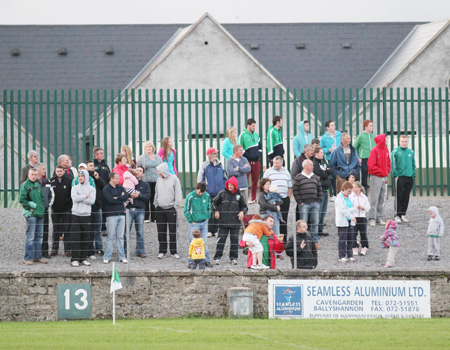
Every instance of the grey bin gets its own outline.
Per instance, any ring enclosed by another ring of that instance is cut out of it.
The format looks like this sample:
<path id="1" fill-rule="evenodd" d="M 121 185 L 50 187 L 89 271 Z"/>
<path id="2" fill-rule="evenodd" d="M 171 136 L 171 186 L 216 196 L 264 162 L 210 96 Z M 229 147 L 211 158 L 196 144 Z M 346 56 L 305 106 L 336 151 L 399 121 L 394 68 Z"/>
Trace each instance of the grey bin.
<path id="1" fill-rule="evenodd" d="M 230 318 L 253 318 L 253 290 L 249 288 L 240 287 L 229 288 L 227 292 L 229 309 L 228 314 Z"/>

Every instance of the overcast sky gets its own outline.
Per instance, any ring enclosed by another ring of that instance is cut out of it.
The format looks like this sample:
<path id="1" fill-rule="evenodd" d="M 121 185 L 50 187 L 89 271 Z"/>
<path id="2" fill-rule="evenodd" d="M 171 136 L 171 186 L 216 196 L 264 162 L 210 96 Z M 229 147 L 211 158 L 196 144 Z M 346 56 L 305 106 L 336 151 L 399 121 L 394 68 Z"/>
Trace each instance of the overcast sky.
<path id="1" fill-rule="evenodd" d="M 292 0 L 108 0 L 4 0 L 2 6 L 2 15 L 0 19 L 0 24 L 141 24 L 168 23 L 194 23 L 207 11 L 220 23 L 297 22 L 355 22 L 408 21 L 435 21 L 450 19 L 450 0 Z"/>

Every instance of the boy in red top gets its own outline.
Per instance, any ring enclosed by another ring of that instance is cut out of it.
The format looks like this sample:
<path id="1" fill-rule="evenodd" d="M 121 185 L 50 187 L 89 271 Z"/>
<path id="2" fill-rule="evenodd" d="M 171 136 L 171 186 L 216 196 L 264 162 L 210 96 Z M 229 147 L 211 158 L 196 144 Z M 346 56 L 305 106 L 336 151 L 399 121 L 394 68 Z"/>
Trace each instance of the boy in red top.
<path id="1" fill-rule="evenodd" d="M 385 221 L 383 220 L 384 214 L 384 208 L 386 199 L 388 178 L 387 177 L 391 169 L 391 165 L 389 151 L 386 145 L 386 134 L 381 134 L 374 138 L 377 145 L 371 150 L 368 162 L 368 172 L 370 176 L 370 209 L 368 214 L 369 224 L 371 226 L 375 226 L 377 221 L 381 225 L 386 225 Z"/>

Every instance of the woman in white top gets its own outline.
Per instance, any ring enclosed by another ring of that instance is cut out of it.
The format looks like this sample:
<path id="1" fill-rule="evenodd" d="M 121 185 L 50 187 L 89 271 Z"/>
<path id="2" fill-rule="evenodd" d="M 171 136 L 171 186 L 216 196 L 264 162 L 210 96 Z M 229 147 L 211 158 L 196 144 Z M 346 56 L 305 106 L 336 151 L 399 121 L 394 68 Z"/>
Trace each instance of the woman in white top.
<path id="1" fill-rule="evenodd" d="M 369 247 L 367 235 L 367 223 L 366 212 L 368 212 L 370 208 L 370 203 L 365 193 L 364 188 L 360 182 L 353 182 L 353 190 L 350 196 L 352 203 L 354 208 L 356 208 L 355 215 L 356 221 L 356 225 L 354 229 L 354 234 L 353 255 L 355 256 L 359 255 L 365 256 Z M 360 244 L 362 248 L 359 254 L 359 246 L 357 241 L 358 231 L 360 235 Z"/>

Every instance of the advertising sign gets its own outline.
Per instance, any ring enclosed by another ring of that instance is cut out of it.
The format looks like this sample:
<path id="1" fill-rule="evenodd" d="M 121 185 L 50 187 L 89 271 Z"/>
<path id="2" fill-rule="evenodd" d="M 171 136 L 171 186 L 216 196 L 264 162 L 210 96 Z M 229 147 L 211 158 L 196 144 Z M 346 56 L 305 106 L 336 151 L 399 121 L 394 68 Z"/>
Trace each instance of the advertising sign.
<path id="1" fill-rule="evenodd" d="M 269 280 L 269 318 L 311 318 L 334 319 L 357 318 L 375 318 L 379 317 L 388 318 L 431 318 L 430 301 L 430 281 L 401 281 L 379 280 Z"/>

